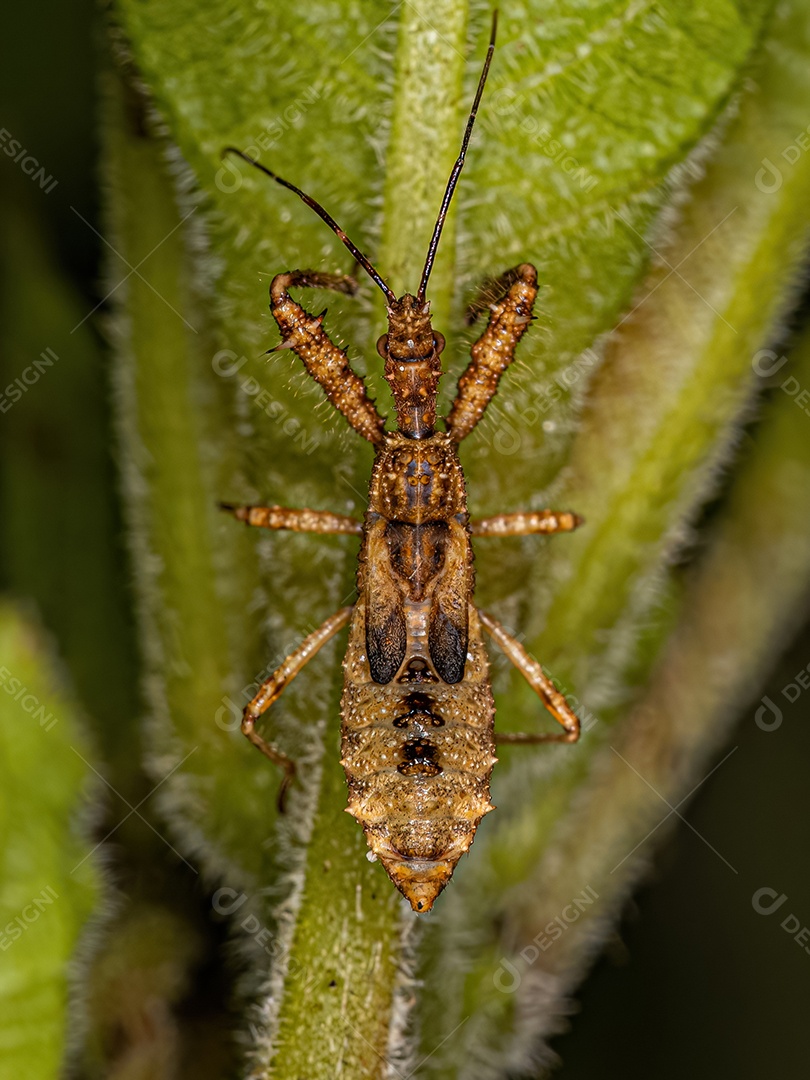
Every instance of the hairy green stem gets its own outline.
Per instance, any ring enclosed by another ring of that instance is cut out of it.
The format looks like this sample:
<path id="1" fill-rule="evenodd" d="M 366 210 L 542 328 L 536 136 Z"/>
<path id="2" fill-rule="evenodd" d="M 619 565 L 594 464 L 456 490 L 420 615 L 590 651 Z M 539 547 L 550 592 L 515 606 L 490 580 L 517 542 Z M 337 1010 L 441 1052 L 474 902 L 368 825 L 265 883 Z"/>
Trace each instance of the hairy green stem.
<path id="1" fill-rule="evenodd" d="M 399 20 L 391 135 L 385 160 L 384 215 L 380 259 L 396 293 L 417 291 L 430 239 L 448 177 L 459 150 L 463 104 L 460 100 L 463 76 L 466 68 L 467 0 L 443 0 L 435 4 L 421 2 L 405 4 Z M 436 322 L 448 324 L 455 285 L 455 204 L 451 204 L 430 283 L 431 308 Z"/>

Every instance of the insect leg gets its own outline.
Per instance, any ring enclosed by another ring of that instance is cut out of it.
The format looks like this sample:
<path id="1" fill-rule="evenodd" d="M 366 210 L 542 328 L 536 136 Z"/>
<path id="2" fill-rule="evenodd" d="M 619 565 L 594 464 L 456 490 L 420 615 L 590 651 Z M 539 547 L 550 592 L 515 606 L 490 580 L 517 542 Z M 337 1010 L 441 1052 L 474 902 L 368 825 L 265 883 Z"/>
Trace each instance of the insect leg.
<path id="1" fill-rule="evenodd" d="M 374 444 L 383 438 L 384 420 L 369 397 L 364 382 L 350 366 L 346 353 L 331 341 L 322 326 L 325 311 L 318 316 L 311 315 L 290 297 L 288 289 L 293 287 L 320 288 L 351 294 L 357 289 L 357 282 L 347 275 L 324 274 L 313 271 L 294 271 L 274 276 L 270 289 L 272 313 L 282 334 L 282 342 L 274 351 L 291 348 L 302 361 L 307 371 L 323 388 L 329 400 L 344 416 L 352 427 L 363 437 Z"/>
<path id="2" fill-rule="evenodd" d="M 507 733 L 496 735 L 496 742 L 531 744 L 550 742 L 576 742 L 580 735 L 580 721 L 561 694 L 543 672 L 541 665 L 528 654 L 520 643 L 512 637 L 498 621 L 479 609 L 478 614 L 483 626 L 509 659 L 517 668 L 540 698 L 544 706 L 565 730 L 559 733 Z"/>
<path id="3" fill-rule="evenodd" d="M 283 812 L 286 793 L 295 775 L 295 762 L 285 754 L 264 740 L 255 729 L 255 722 L 278 698 L 286 687 L 323 645 L 347 623 L 353 611 L 353 607 L 344 607 L 331 616 L 316 630 L 305 638 L 298 648 L 289 655 L 272 675 L 263 682 L 253 699 L 244 709 L 241 730 L 250 741 L 275 764 L 283 768 L 285 773 L 278 796 L 279 811 Z"/>
<path id="4" fill-rule="evenodd" d="M 220 508 L 231 513 L 238 519 L 249 525 L 271 529 L 330 534 L 335 533 L 361 535 L 363 526 L 361 521 L 348 516 L 324 511 L 305 509 L 293 509 L 276 506 L 238 506 L 220 502 Z"/>
<path id="5" fill-rule="evenodd" d="M 555 512 L 548 509 L 534 512 L 520 512 L 497 515 L 491 517 L 470 520 L 470 528 L 473 536 L 488 537 L 494 536 L 507 537 L 535 534 L 550 534 L 560 532 L 572 531 L 584 523 L 584 519 L 572 512 Z"/>
<path id="6" fill-rule="evenodd" d="M 480 420 L 489 402 L 495 394 L 501 376 L 513 360 L 516 347 L 532 318 L 532 309 L 537 293 L 537 271 L 531 264 L 521 264 L 500 276 L 487 289 L 487 296 L 500 295 L 495 303 L 488 304 L 479 300 L 472 304 L 468 313 L 472 322 L 487 305 L 491 312 L 487 328 L 471 349 L 471 362 L 459 380 L 457 395 L 447 419 L 447 430 L 455 441 L 459 442 L 469 434 Z"/>

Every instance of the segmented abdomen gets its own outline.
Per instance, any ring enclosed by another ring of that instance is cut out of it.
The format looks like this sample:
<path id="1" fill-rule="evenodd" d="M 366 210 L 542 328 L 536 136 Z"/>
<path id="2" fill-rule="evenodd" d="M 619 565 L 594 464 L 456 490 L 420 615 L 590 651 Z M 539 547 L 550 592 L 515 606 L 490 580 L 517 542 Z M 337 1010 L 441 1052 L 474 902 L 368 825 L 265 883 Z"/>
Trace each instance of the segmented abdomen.
<path id="1" fill-rule="evenodd" d="M 449 879 L 460 856 L 470 847 L 478 823 L 492 807 L 489 798 L 489 780 L 495 760 L 493 734 L 494 703 L 489 685 L 487 662 L 475 608 L 469 608 L 469 645 L 463 683 L 450 685 L 439 679 L 428 660 L 421 656 L 406 658 L 399 677 L 383 685 L 372 681 L 366 654 L 365 606 L 361 599 L 355 608 L 345 662 L 345 685 L 342 700 L 342 759 L 349 785 L 348 811 L 362 824 L 370 846 L 394 882 L 417 910 L 426 912 Z"/>

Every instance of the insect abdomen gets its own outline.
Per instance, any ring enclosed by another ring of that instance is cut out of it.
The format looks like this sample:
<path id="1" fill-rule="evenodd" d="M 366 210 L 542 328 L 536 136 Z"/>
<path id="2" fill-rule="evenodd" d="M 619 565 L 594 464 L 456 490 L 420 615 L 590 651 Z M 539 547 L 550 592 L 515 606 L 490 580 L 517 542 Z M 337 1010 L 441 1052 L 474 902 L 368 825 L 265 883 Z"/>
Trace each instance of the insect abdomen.
<path id="1" fill-rule="evenodd" d="M 361 601 L 355 609 L 345 665 L 346 679 L 342 703 L 342 759 L 349 785 L 348 811 L 362 824 L 372 851 L 379 858 L 394 883 L 417 911 L 427 911 L 452 874 L 459 857 L 470 847 L 479 821 L 492 807 L 489 798 L 489 779 L 495 761 L 493 735 L 494 706 L 477 615 L 471 606 L 469 617 L 469 649 L 464 682 L 453 686 L 441 681 L 424 658 L 416 657 L 398 680 L 381 685 L 372 680 L 365 648 L 365 606 Z"/>

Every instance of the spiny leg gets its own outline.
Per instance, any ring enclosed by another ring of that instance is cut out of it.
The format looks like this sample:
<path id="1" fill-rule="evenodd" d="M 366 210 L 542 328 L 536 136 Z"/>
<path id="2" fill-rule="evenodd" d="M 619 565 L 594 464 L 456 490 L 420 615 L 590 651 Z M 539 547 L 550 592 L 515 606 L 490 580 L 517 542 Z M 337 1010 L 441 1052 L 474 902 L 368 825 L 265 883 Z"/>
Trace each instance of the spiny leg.
<path id="1" fill-rule="evenodd" d="M 496 734 L 496 742 L 507 743 L 536 744 L 550 742 L 576 742 L 580 735 L 580 721 L 562 695 L 544 673 L 540 664 L 530 656 L 519 642 L 513 638 L 497 620 L 479 608 L 478 614 L 482 624 L 508 658 L 517 668 L 540 698 L 544 706 L 565 730 L 560 733 L 513 733 Z"/>
<path id="2" fill-rule="evenodd" d="M 459 380 L 457 395 L 447 419 L 447 430 L 456 442 L 460 442 L 474 429 L 496 391 L 501 376 L 513 360 L 516 347 L 532 318 L 532 309 L 537 293 L 537 271 L 531 264 L 521 264 L 503 274 L 487 287 L 487 295 L 499 295 L 499 299 L 491 305 L 479 299 L 471 305 L 469 312 L 472 322 L 487 305 L 491 312 L 487 328 L 471 349 L 471 362 Z"/>
<path id="3" fill-rule="evenodd" d="M 220 509 L 232 513 L 234 517 L 250 526 L 261 527 L 270 529 L 329 534 L 362 534 L 362 522 L 349 516 L 304 508 L 300 509 L 293 509 L 277 506 L 239 506 L 220 502 Z"/>
<path id="4" fill-rule="evenodd" d="M 470 528 L 472 536 L 487 537 L 510 537 L 534 534 L 549 534 L 572 531 L 584 523 L 584 519 L 573 512 L 557 512 L 549 510 L 519 512 L 497 515 L 491 517 L 470 520 Z"/>
<path id="5" fill-rule="evenodd" d="M 307 371 L 323 388 L 329 400 L 344 416 L 352 427 L 363 437 L 374 444 L 383 438 L 384 420 L 369 397 L 364 382 L 350 366 L 346 353 L 331 341 L 322 326 L 325 311 L 319 316 L 312 316 L 290 297 L 288 289 L 295 287 L 330 289 L 350 295 L 357 290 L 357 282 L 347 275 L 326 274 L 313 271 L 294 271 L 274 276 L 270 289 L 272 313 L 282 334 L 282 342 L 274 351 L 291 348 L 302 361 Z"/>
<path id="6" fill-rule="evenodd" d="M 284 769 L 284 776 L 278 796 L 278 808 L 283 813 L 286 793 L 295 776 L 296 768 L 292 759 L 262 738 L 255 729 L 255 722 L 279 697 L 286 687 L 323 645 L 335 635 L 348 621 L 353 611 L 353 607 L 344 607 L 331 616 L 316 630 L 305 638 L 298 648 L 289 655 L 272 675 L 263 682 L 255 696 L 244 709 L 241 730 L 250 741 L 275 764 Z"/>

